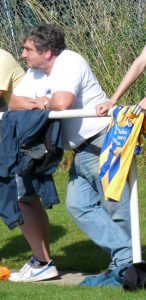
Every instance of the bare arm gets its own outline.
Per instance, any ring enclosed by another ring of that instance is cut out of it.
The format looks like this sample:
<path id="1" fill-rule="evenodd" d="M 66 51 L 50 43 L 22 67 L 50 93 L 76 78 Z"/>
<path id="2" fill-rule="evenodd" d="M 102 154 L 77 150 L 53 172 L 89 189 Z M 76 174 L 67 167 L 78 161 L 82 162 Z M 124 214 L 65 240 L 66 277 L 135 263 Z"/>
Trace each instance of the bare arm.
<path id="1" fill-rule="evenodd" d="M 3 96 L 3 92 L 4 91 L 0 90 L 0 98 Z"/>
<path id="2" fill-rule="evenodd" d="M 146 67 L 146 46 L 145 46 L 140 55 L 136 59 L 133 63 L 132 65 L 126 74 L 124 78 L 117 89 L 113 96 L 111 98 L 111 102 L 112 100 L 113 104 L 116 104 L 117 102 L 121 97 L 135 81 L 138 77 L 142 74 Z"/>
<path id="3" fill-rule="evenodd" d="M 144 98 L 139 102 L 139 106 L 144 110 L 146 111 L 146 97 Z"/>
<path id="4" fill-rule="evenodd" d="M 60 92 L 53 93 L 55 94 L 50 98 L 49 98 L 45 96 L 34 99 L 26 97 L 18 96 L 12 94 L 10 99 L 9 106 L 10 110 L 22 110 L 26 109 L 27 110 L 38 109 L 45 110 L 43 109 L 58 110 L 62 110 L 66 109 L 71 108 L 74 102 L 75 98 L 75 97 L 72 93 L 63 91 L 60 91 Z"/>
<path id="5" fill-rule="evenodd" d="M 105 115 L 110 108 L 117 104 L 118 101 L 122 96 L 135 81 L 138 77 L 142 74 L 146 67 L 146 46 L 145 46 L 142 51 L 141 53 L 135 60 L 126 74 L 118 87 L 116 91 L 111 98 L 111 99 L 104 103 L 100 105 L 97 105 L 97 106 L 96 110 L 98 115 Z"/>
<path id="6" fill-rule="evenodd" d="M 2 90 L 0 90 L 0 112 L 3 112 L 5 105 L 6 107 L 6 102 L 4 98 L 3 99 L 4 91 Z"/>
<path id="7" fill-rule="evenodd" d="M 31 98 L 21 96 L 17 96 L 13 94 L 12 94 L 10 98 L 9 105 L 9 109 L 13 111 L 18 110 L 31 110 L 35 108 L 36 108 L 36 100 Z"/>

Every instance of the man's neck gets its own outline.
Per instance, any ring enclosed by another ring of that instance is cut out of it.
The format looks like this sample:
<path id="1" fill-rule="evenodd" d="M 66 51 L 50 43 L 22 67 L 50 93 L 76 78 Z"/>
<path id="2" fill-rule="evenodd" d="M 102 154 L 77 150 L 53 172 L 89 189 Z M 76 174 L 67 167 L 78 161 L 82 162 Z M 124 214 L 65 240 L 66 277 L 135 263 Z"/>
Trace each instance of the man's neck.
<path id="1" fill-rule="evenodd" d="M 46 76 L 50 75 L 52 70 L 57 57 L 58 56 L 52 56 L 52 57 L 46 69 L 47 70 L 44 70 L 46 75 L 48 75 Z"/>

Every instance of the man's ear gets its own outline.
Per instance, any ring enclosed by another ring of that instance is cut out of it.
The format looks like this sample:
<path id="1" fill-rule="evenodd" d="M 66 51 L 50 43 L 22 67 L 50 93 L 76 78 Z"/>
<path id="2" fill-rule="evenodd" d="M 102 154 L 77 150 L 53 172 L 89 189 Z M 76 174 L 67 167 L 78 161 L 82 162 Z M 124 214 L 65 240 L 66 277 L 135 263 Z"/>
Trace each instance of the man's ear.
<path id="1" fill-rule="evenodd" d="M 47 60 L 51 60 L 50 59 L 52 56 L 52 52 L 49 48 L 45 53 L 45 57 Z"/>

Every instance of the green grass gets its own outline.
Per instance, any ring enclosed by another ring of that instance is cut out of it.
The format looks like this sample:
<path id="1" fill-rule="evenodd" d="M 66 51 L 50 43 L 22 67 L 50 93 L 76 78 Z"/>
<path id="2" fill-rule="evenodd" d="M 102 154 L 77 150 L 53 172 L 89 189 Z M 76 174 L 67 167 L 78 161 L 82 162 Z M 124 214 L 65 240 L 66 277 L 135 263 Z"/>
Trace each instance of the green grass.
<path id="1" fill-rule="evenodd" d="M 91 288 L 75 286 L 67 286 L 61 287 L 56 285 L 38 284 L 30 284 L 15 283 L 11 284 L 10 282 L 5 282 L 0 284 L 0 293 L 1 299 L 12 300 L 21 299 L 21 300 L 25 299 L 46 300 L 50 300 L 48 299 L 55 300 L 81 300 L 79 299 L 86 300 L 90 299 L 93 300 L 110 300 L 108 299 L 116 300 L 120 297 L 120 300 L 135 300 L 139 299 L 144 300 L 145 298 L 145 292 L 141 291 L 133 293 L 125 293 L 121 288 L 114 289 L 116 288 Z"/>
<path id="2" fill-rule="evenodd" d="M 26 284 L 14 283 L 12 284 L 8 282 L 4 282 L 3 284 L 0 284 L 0 293 L 1 299 L 5 299 L 10 300 L 19 299 L 24 300 L 22 299 L 49 300 L 47 299 L 56 300 L 78 300 L 80 299 L 85 300 L 89 299 L 94 300 L 110 300 L 108 299 L 117 300 L 120 296 L 120 300 L 134 300 L 138 299 L 145 300 L 145 292 L 141 291 L 134 293 L 125 293 L 122 289 L 106 288 L 91 288 L 75 286 L 66 286 L 62 287 L 54 285 L 40 284 Z"/>
<path id="3" fill-rule="evenodd" d="M 67 212 L 65 208 L 65 197 L 68 178 L 67 172 L 63 171 L 64 172 L 59 171 L 55 176 L 56 186 L 57 186 L 61 204 L 54 206 L 54 208 L 48 212 L 49 216 L 50 224 L 50 246 L 53 258 L 57 265 L 60 270 L 68 270 L 90 272 L 99 272 L 105 269 L 109 261 L 109 257 L 105 253 L 86 237 L 86 235 L 80 231 L 80 230 L 73 222 Z M 0 253 L 1 261 L 8 265 L 11 268 L 18 268 L 25 263 L 25 261 L 29 259 L 31 253 L 27 244 L 25 240 L 20 233 L 19 228 L 9 231 L 5 225 L 1 221 L 0 225 L 1 229 L 0 246 Z M 104 261 L 99 260 L 97 259 L 103 255 L 104 257 Z M 88 256 L 91 256 L 89 261 Z"/>
<path id="4" fill-rule="evenodd" d="M 72 221 L 65 209 L 65 197 L 68 178 L 68 172 L 59 170 L 55 175 L 55 179 L 61 203 L 49 211 L 50 227 L 51 234 L 50 239 L 50 245 L 53 258 L 59 270 L 95 273 L 105 270 L 110 260 L 107 254 L 91 242 L 77 227 Z M 111 298 L 117 300 L 117 298 L 129 300 L 131 299 L 135 300 L 139 298 L 141 299 L 145 299 L 145 291 L 130 293 L 125 292 L 120 288 L 115 289 L 111 288 L 94 288 L 74 286 L 58 286 L 54 284 L 40 283 L 36 284 L 28 283 L 18 283 L 4 282 L 0 281 L 0 298 L 9 300 L 10 299 L 36 299 L 69 299 L 100 299 L 102 300 Z M 30 258 L 31 253 L 26 242 L 20 233 L 18 228 L 10 232 L 1 220 L 0 225 L 0 251 L 1 265 L 5 265 L 11 268 L 19 268 Z M 145 189 L 146 185 L 143 181 L 146 172 L 141 166 L 138 170 L 139 195 L 140 203 L 140 216 L 142 243 L 146 245 L 146 234 L 145 236 L 146 220 Z M 146 253 L 143 258 L 146 259 Z"/>

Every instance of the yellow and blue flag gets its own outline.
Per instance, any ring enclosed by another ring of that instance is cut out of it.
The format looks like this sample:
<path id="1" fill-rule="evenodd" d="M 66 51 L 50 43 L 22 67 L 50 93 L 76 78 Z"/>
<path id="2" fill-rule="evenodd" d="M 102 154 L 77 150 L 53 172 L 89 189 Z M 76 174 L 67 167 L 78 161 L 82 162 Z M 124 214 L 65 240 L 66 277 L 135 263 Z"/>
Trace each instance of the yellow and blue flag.
<path id="1" fill-rule="evenodd" d="M 105 197 L 105 199 L 113 199 L 119 201 L 122 193 L 129 170 L 132 160 L 134 154 L 139 154 L 141 150 L 142 146 L 141 142 L 139 139 L 141 130 L 144 125 L 146 133 L 146 121 L 143 113 L 138 105 L 133 106 L 118 106 L 113 110 L 112 115 L 111 122 L 109 126 L 105 140 L 101 150 L 100 161 L 100 166 L 99 179 L 101 183 Z"/>

